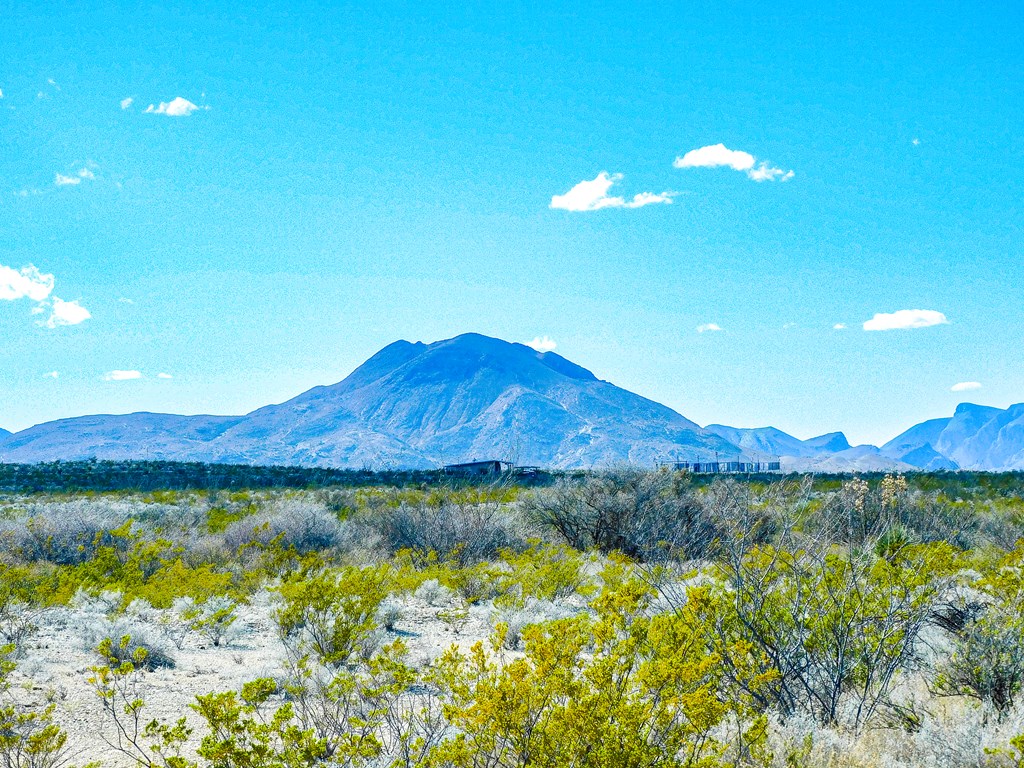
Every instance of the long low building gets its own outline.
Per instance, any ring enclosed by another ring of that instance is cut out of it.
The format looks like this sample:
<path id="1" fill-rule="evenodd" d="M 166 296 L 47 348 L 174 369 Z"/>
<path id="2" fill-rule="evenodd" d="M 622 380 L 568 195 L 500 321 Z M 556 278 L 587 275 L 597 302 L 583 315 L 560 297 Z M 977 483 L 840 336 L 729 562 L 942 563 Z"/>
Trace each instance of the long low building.
<path id="1" fill-rule="evenodd" d="M 679 471 L 685 471 L 702 474 L 713 473 L 748 473 L 781 472 L 781 462 L 777 460 L 759 461 L 737 460 L 736 461 L 672 462 L 660 465 Z"/>

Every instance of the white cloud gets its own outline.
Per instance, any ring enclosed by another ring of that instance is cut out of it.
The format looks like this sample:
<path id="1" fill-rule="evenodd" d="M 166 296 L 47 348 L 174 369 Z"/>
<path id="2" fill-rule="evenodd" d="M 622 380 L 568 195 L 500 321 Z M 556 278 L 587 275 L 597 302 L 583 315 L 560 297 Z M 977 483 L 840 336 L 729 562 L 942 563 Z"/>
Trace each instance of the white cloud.
<path id="1" fill-rule="evenodd" d="M 833 326 L 833 329 L 838 330 L 843 330 L 847 328 L 847 325 L 844 323 L 838 323 Z"/>
<path id="2" fill-rule="evenodd" d="M 51 371 L 43 374 L 43 378 L 58 379 L 60 375 L 58 371 Z"/>
<path id="3" fill-rule="evenodd" d="M 919 138 L 915 137 L 912 141 L 913 146 L 919 146 L 921 142 Z"/>
<path id="4" fill-rule="evenodd" d="M 756 169 L 752 169 L 747 172 L 748 177 L 757 182 L 770 181 L 788 181 L 794 177 L 794 173 L 792 170 L 786 171 L 776 167 L 769 166 L 766 162 L 762 162 Z"/>
<path id="5" fill-rule="evenodd" d="M 132 105 L 134 101 L 133 97 L 128 97 L 120 101 L 120 106 L 122 110 L 126 110 Z"/>
<path id="6" fill-rule="evenodd" d="M 676 158 L 672 166 L 678 168 L 687 168 L 727 166 L 735 170 L 742 171 L 750 170 L 754 166 L 755 160 L 754 156 L 747 152 L 727 149 L 722 143 L 688 151 L 685 155 Z"/>
<path id="7" fill-rule="evenodd" d="M 971 382 L 962 382 L 955 384 L 951 387 L 950 391 L 955 392 L 960 392 L 982 389 L 982 384 L 978 382 L 969 381 Z"/>
<path id="8" fill-rule="evenodd" d="M 676 169 L 726 167 L 743 172 L 751 179 L 758 182 L 769 181 L 787 181 L 794 177 L 794 172 L 775 167 L 763 161 L 755 167 L 757 160 L 752 154 L 744 151 L 729 149 L 720 143 L 688 151 L 682 157 L 676 157 L 673 165 Z"/>
<path id="9" fill-rule="evenodd" d="M 88 167 L 83 167 L 74 173 L 76 175 L 64 175 L 58 172 L 55 176 L 55 185 L 59 187 L 71 185 L 78 185 L 84 180 L 95 180 L 96 177 L 93 169 L 98 168 L 93 163 L 92 168 Z"/>
<path id="10" fill-rule="evenodd" d="M 54 296 L 49 319 L 39 324 L 51 329 L 64 326 L 77 325 L 91 318 L 91 313 L 77 301 L 65 301 Z"/>
<path id="11" fill-rule="evenodd" d="M 526 346 L 528 346 L 540 352 L 545 353 L 554 350 L 557 346 L 556 342 L 545 334 L 543 337 L 535 337 L 532 341 L 524 342 Z"/>
<path id="12" fill-rule="evenodd" d="M 714 323 L 708 323 L 699 325 L 696 329 L 698 333 L 713 332 L 719 332 L 723 330 L 720 326 Z"/>
<path id="13" fill-rule="evenodd" d="M 630 202 L 619 196 L 609 196 L 608 192 L 612 186 L 623 178 L 622 174 L 612 174 L 602 171 L 595 179 L 578 183 L 568 193 L 553 196 L 549 208 L 573 211 L 591 211 L 609 207 L 636 208 L 655 203 L 671 204 L 674 193 L 666 191 L 661 193 L 643 192 L 635 195 Z"/>
<path id="14" fill-rule="evenodd" d="M 150 104 L 145 111 L 146 113 L 159 114 L 163 114 L 174 117 L 191 115 L 194 112 L 201 109 L 208 109 L 208 107 L 201 107 L 179 96 L 168 102 L 161 102 L 158 107 Z"/>
<path id="15" fill-rule="evenodd" d="M 909 309 L 897 311 L 893 313 L 876 313 L 872 319 L 863 323 L 863 330 L 868 331 L 884 331 L 898 329 L 911 329 L 927 327 L 949 323 L 944 314 L 933 310 Z"/>
<path id="16" fill-rule="evenodd" d="M 18 270 L 0 265 L 0 300 L 15 300 L 26 298 L 36 302 L 42 302 L 48 297 L 54 288 L 55 280 L 53 274 L 44 274 L 34 266 L 30 265 Z"/>
<path id="17" fill-rule="evenodd" d="M 172 379 L 173 375 L 163 372 L 157 374 L 157 378 L 167 380 Z"/>
<path id="18" fill-rule="evenodd" d="M 142 378 L 141 372 L 134 370 L 114 370 L 107 373 L 103 376 L 103 380 L 108 381 L 120 381 L 133 380 Z"/>

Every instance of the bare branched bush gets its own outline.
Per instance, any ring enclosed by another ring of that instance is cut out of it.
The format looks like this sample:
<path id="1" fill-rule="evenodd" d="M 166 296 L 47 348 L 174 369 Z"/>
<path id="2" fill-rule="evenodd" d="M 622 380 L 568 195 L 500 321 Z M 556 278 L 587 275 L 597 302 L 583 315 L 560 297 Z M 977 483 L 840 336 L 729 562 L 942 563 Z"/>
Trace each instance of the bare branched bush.
<path id="1" fill-rule="evenodd" d="M 937 692 L 947 695 L 965 696 L 978 700 L 989 711 L 994 711 L 997 721 L 1002 722 L 1011 710 L 1024 686 L 1024 601 L 1019 598 L 1008 601 L 995 603 L 986 607 L 975 617 L 970 617 L 955 635 L 953 652 L 940 666 L 936 681 Z"/>
<path id="2" fill-rule="evenodd" d="M 729 547 L 719 562 L 724 585 L 708 603 L 713 650 L 720 655 L 727 672 L 741 686 L 752 665 L 775 679 L 763 688 L 746 690 L 763 708 L 775 710 L 785 718 L 802 712 L 829 726 L 842 723 L 859 731 L 879 713 L 892 708 L 891 693 L 899 681 L 919 667 L 918 639 L 932 620 L 939 598 L 950 580 L 931 567 L 929 550 L 892 560 L 876 556 L 871 550 L 842 552 L 834 547 L 805 541 L 801 548 L 788 541 L 783 546 L 746 549 L 741 546 Z"/>
<path id="3" fill-rule="evenodd" d="M 71 565 L 89 561 L 98 546 L 114 544 L 114 538 L 108 534 L 130 519 L 130 509 L 125 506 L 80 500 L 72 502 L 29 505 L 24 516 L 3 522 L 4 530 L 2 537 L 19 557 L 29 562 L 47 561 L 60 565 Z"/>
<path id="4" fill-rule="evenodd" d="M 231 523 L 224 532 L 224 541 L 233 550 L 251 544 L 267 545 L 276 540 L 286 548 L 292 548 L 301 555 L 316 551 L 351 547 L 356 534 L 351 529 L 351 524 L 340 520 L 323 505 L 312 501 L 299 499 L 288 499 L 266 510 Z"/>
<path id="5" fill-rule="evenodd" d="M 404 615 L 404 610 L 400 601 L 393 597 L 389 596 L 380 605 L 377 610 L 376 620 L 378 624 L 388 631 L 394 631 Z"/>
<path id="6" fill-rule="evenodd" d="M 857 546 L 879 539 L 892 530 L 903 530 L 915 541 L 925 542 L 946 541 L 960 548 L 968 548 L 977 543 L 982 535 L 982 520 L 974 508 L 949 502 L 936 493 L 926 494 L 908 489 L 906 479 L 899 475 L 886 475 L 874 488 L 863 478 L 855 477 L 843 483 L 839 491 L 827 495 L 803 526 L 805 531 L 818 537 Z"/>
<path id="7" fill-rule="evenodd" d="M 590 477 L 582 481 L 564 480 L 551 489 L 537 492 L 526 501 L 527 514 L 541 524 L 553 528 L 572 546 L 580 550 L 596 549 L 604 553 L 618 551 L 641 561 L 656 561 L 670 557 L 701 558 L 712 552 L 721 531 L 704 504 L 682 473 L 623 470 Z"/>
<path id="8" fill-rule="evenodd" d="M 39 623 L 43 610 L 11 596 L 0 594 L 0 647 L 9 646 L 13 649 L 13 657 L 19 657 L 24 654 L 26 640 L 39 630 Z"/>
<path id="9" fill-rule="evenodd" d="M 385 508 L 375 512 L 366 522 L 378 531 L 387 549 L 392 552 L 408 549 L 426 555 L 434 552 L 440 559 L 466 565 L 496 558 L 502 549 L 522 549 L 525 545 L 524 527 L 504 505 L 492 502 L 476 503 L 459 503 L 443 499 L 440 504 L 402 502 L 397 508 Z"/>

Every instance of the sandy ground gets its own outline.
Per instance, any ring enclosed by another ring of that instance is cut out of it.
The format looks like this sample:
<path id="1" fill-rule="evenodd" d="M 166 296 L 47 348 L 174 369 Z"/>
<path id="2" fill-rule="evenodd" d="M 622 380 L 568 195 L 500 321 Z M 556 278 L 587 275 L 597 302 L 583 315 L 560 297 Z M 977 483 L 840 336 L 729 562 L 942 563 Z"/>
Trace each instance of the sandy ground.
<path id="1" fill-rule="evenodd" d="M 38 619 L 39 629 L 26 643 L 24 653 L 11 680 L 12 693 L 19 702 L 39 710 L 54 702 L 56 722 L 68 733 L 73 762 L 79 764 L 100 760 L 105 768 L 134 764 L 107 744 L 115 732 L 103 712 L 103 704 L 88 681 L 91 667 L 98 663 L 98 656 L 90 650 L 90 628 L 102 623 L 102 616 L 82 610 L 61 608 L 48 611 Z M 240 611 L 229 646 L 216 647 L 193 632 L 180 651 L 171 646 L 176 666 L 144 673 L 147 720 L 153 718 L 174 721 L 189 712 L 188 706 L 197 694 L 235 689 L 253 678 L 279 676 L 286 655 L 272 618 L 272 606 L 269 593 L 262 592 Z M 491 604 L 475 605 L 458 636 L 436 615 L 446 604 L 433 605 L 412 596 L 402 599 L 402 617 L 392 632 L 385 632 L 384 643 L 400 637 L 409 649 L 409 663 L 423 666 L 453 644 L 465 649 L 490 636 L 495 619 Z M 193 726 L 199 723 L 195 714 L 188 719 Z"/>

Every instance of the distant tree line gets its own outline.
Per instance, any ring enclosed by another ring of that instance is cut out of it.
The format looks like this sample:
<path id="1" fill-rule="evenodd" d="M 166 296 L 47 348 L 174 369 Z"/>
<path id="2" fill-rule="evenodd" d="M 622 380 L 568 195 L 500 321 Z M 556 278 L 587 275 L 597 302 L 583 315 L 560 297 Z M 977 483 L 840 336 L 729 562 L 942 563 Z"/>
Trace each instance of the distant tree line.
<path id="1" fill-rule="evenodd" d="M 292 466 L 261 466 L 194 462 L 82 460 L 49 462 L 33 464 L 0 464 L 0 492 L 28 493 L 49 492 L 191 490 L 227 490 L 273 488 L 311 489 L 334 486 L 353 487 L 378 486 L 401 487 L 460 485 L 460 481 L 431 470 L 387 470 L 381 471 Z M 534 477 L 515 479 L 517 484 L 542 485 L 550 480 L 546 472 Z"/>

